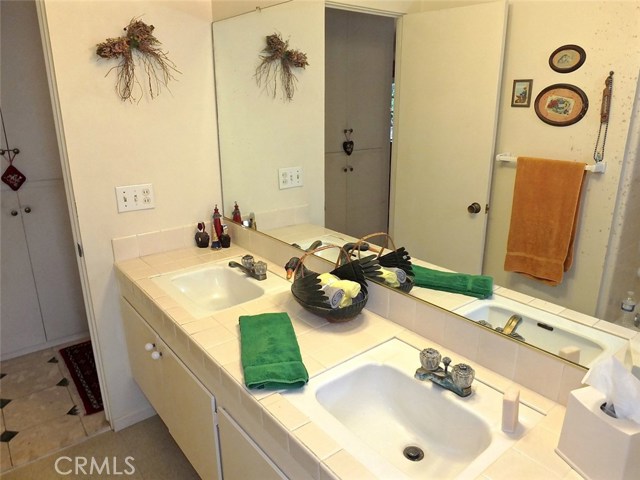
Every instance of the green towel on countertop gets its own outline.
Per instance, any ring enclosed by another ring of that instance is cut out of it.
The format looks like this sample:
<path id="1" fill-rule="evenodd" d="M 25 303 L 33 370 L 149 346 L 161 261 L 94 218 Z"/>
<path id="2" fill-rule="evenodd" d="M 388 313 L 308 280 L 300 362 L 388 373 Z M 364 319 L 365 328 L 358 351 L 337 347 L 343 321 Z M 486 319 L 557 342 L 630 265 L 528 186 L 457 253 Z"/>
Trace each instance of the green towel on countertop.
<path id="1" fill-rule="evenodd" d="M 411 265 L 415 276 L 414 281 L 416 286 L 426 288 L 467 295 L 481 299 L 485 299 L 489 297 L 493 294 L 493 278 L 489 276 L 439 271 L 415 265 Z"/>
<path id="2" fill-rule="evenodd" d="M 309 376 L 302 360 L 296 336 L 290 319 L 287 313 L 267 313 L 251 316 L 240 316 L 239 320 L 241 339 L 241 361 L 244 373 L 245 384 L 248 388 L 263 389 L 277 389 L 298 388 L 303 386 L 308 382 Z"/>

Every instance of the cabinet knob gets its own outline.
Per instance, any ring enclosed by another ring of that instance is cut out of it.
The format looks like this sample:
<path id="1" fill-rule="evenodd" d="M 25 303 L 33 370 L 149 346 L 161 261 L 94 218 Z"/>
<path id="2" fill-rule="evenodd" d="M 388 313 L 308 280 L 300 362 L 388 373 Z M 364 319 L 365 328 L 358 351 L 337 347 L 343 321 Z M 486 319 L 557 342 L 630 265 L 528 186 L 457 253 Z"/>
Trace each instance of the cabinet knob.
<path id="1" fill-rule="evenodd" d="M 14 217 L 18 215 L 18 211 L 14 209 L 15 210 L 11 210 L 10 215 Z"/>
<path id="2" fill-rule="evenodd" d="M 157 351 L 153 351 L 151 354 L 151 358 L 154 360 L 159 360 L 162 356 L 161 352 Z"/>
<path id="3" fill-rule="evenodd" d="M 153 343 L 146 343 L 144 349 L 149 352 L 155 349 L 155 344 Z"/>
<path id="4" fill-rule="evenodd" d="M 31 213 L 32 210 L 30 206 L 29 208 L 28 206 L 24 208 L 25 213 Z"/>

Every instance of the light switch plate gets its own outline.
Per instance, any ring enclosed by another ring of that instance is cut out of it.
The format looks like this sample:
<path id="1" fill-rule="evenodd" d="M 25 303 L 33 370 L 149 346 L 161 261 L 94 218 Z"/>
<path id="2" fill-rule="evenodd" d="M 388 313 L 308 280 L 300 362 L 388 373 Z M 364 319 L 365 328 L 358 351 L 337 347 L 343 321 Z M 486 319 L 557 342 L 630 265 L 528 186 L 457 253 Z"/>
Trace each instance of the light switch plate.
<path id="1" fill-rule="evenodd" d="M 279 182 L 279 189 L 285 189 L 303 186 L 303 171 L 302 167 L 293 167 L 281 168 L 278 170 Z"/>
<path id="2" fill-rule="evenodd" d="M 148 183 L 149 184 L 143 184 L 123 186 L 119 186 L 115 187 L 118 210 L 119 213 L 138 210 L 151 209 L 155 208 L 155 199 L 152 184 Z"/>

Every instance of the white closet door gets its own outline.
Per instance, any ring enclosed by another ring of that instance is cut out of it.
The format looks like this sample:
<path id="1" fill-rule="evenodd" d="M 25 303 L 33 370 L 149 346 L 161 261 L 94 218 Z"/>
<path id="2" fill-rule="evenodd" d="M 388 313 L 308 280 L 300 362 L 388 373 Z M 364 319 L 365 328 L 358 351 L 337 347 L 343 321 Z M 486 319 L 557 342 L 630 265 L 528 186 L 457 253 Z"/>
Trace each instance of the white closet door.
<path id="1" fill-rule="evenodd" d="M 21 210 L 16 193 L 8 190 L 2 192 L 2 203 L 0 211 L 1 221 L 1 257 L 2 261 L 1 278 L 1 306 L 0 330 L 1 352 L 3 359 L 12 352 L 16 352 L 45 342 L 46 338 L 39 306 L 22 220 L 22 216 L 26 214 Z"/>
<path id="2" fill-rule="evenodd" d="M 88 328 L 76 258 L 76 249 L 71 232 L 63 184 L 61 180 L 51 180 L 24 184 L 17 193 L 22 207 L 23 219 L 31 260 L 47 341 L 51 341 L 86 332 Z M 24 213 L 27 208 L 31 209 L 30 213 Z"/>

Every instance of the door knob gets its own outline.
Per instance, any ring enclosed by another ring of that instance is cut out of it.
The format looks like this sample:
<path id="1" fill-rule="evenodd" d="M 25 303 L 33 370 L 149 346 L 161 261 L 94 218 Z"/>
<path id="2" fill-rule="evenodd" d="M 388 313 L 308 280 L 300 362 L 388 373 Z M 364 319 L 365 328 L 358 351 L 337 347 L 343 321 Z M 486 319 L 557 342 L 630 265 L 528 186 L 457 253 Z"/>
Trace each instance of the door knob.
<path id="1" fill-rule="evenodd" d="M 18 211 L 14 209 L 15 210 L 11 210 L 10 215 L 14 217 L 18 215 Z"/>
<path id="2" fill-rule="evenodd" d="M 474 202 L 467 207 L 467 211 L 472 214 L 476 214 L 480 212 L 481 210 L 482 209 L 480 204 L 476 202 Z"/>
<path id="3" fill-rule="evenodd" d="M 31 211 L 32 211 L 30 207 L 25 207 L 24 209 L 25 213 L 31 213 Z"/>

